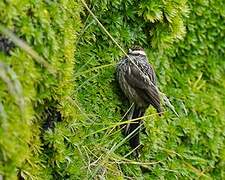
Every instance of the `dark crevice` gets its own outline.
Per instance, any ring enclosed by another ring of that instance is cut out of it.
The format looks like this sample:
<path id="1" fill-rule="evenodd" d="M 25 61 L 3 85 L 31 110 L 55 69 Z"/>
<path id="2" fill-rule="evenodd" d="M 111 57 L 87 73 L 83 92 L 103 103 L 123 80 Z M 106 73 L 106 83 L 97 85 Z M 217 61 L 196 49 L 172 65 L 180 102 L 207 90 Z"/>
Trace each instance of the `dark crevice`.
<path id="1" fill-rule="evenodd" d="M 50 129 L 54 129 L 55 125 L 55 123 L 63 121 L 62 120 L 61 114 L 55 107 L 51 106 L 49 107 L 47 107 L 44 112 L 44 117 L 47 119 L 44 119 L 44 122 L 42 128 L 44 131 Z"/>
<path id="2" fill-rule="evenodd" d="M 54 101 L 49 102 L 49 100 L 46 100 L 44 104 L 45 104 L 45 107 L 42 111 L 41 120 L 42 120 L 42 124 L 41 129 L 42 127 L 42 132 L 40 138 L 42 142 L 42 149 L 43 147 L 42 153 L 47 157 L 46 162 L 51 161 L 52 161 L 52 168 L 51 166 L 52 171 L 51 173 L 53 178 L 57 180 L 58 179 L 62 179 L 60 174 L 55 169 L 56 166 L 57 168 L 56 162 L 53 160 L 55 155 L 56 151 L 53 146 L 54 144 L 54 142 L 50 142 L 47 140 L 45 140 L 44 136 L 46 132 L 46 131 L 50 130 L 54 132 L 54 131 L 56 124 L 62 121 L 62 116 L 60 112 L 57 108 L 57 107 L 59 104 L 58 102 Z"/>
<path id="3" fill-rule="evenodd" d="M 10 51 L 14 48 L 15 48 L 15 45 L 12 41 L 5 37 L 0 34 L 0 51 L 9 56 L 10 55 Z"/>

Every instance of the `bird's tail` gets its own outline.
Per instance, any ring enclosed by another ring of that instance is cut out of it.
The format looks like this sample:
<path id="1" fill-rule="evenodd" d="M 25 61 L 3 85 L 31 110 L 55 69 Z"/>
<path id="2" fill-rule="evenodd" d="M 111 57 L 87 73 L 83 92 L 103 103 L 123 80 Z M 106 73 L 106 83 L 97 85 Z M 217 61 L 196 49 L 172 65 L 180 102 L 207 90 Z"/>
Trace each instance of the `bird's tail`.
<path id="1" fill-rule="evenodd" d="M 133 112 L 132 119 L 138 119 L 132 122 L 133 123 L 128 124 L 126 128 L 125 133 L 126 136 L 130 135 L 130 137 L 129 142 L 132 149 L 135 149 L 134 152 L 135 157 L 138 157 L 139 155 L 139 150 L 138 150 L 140 145 L 140 141 L 139 137 L 140 129 L 142 121 L 142 120 L 136 118 L 139 118 L 143 116 L 145 111 L 143 109 L 136 107 L 135 107 Z"/>

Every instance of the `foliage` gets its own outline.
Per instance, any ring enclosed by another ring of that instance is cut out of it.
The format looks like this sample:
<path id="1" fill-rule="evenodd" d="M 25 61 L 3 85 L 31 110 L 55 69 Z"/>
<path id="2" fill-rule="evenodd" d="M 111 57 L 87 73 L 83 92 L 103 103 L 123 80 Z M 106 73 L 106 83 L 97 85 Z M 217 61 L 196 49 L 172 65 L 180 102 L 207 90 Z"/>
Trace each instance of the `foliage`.
<path id="1" fill-rule="evenodd" d="M 150 107 L 143 122 L 146 128 L 146 134 L 141 133 L 141 139 L 143 146 L 140 159 L 133 159 L 127 140 L 122 134 L 120 128 L 123 123 L 127 123 L 123 116 L 130 107 L 117 85 L 115 78 L 115 66 L 123 54 L 108 36 L 102 30 L 90 14 L 82 8 L 80 1 L 24 1 L 4 1 L 0 2 L 1 15 L 0 40 L 0 175 L 8 179 L 80 179 L 146 179 L 193 179 L 197 178 L 210 179 L 225 179 L 225 159 L 225 95 L 224 91 L 225 85 L 224 39 L 225 25 L 224 21 L 225 13 L 222 1 L 212 1 L 206 0 L 189 2 L 185 0 L 144 0 L 140 1 L 128 0 L 123 1 L 119 0 L 108 1 L 90 0 L 88 4 L 91 9 L 99 20 L 121 46 L 126 50 L 134 44 L 139 44 L 144 47 L 157 73 L 159 87 L 170 99 L 179 114 L 177 118 L 168 108 L 164 108 L 165 112 L 163 117 L 156 117 L 154 109 Z M 4 27 L 11 30 L 19 38 L 26 43 L 18 43 L 15 37 L 10 36 L 9 30 L 4 31 Z"/>
<path id="2" fill-rule="evenodd" d="M 86 129 L 89 133 L 96 131 L 95 135 L 84 144 L 91 141 L 96 157 L 94 161 L 101 167 L 97 166 L 98 174 L 95 170 L 90 172 L 100 175 L 106 173 L 106 177 L 114 174 L 118 174 L 122 169 L 123 177 L 143 177 L 147 179 L 204 178 L 224 178 L 224 112 L 225 104 L 224 81 L 223 77 L 225 72 L 224 51 L 224 24 L 222 20 L 225 15 L 221 4 L 217 2 L 199 1 L 199 2 L 175 1 L 115 1 L 90 1 L 90 7 L 103 25 L 123 48 L 127 49 L 134 44 L 141 44 L 147 52 L 150 61 L 156 69 L 160 88 L 168 96 L 181 117 L 178 118 L 166 108 L 163 119 L 155 116 L 146 117 L 144 121 L 148 135 L 142 134 L 141 138 L 144 146 L 142 150 L 141 164 L 135 165 L 135 160 L 130 161 L 123 159 L 130 151 L 129 146 L 121 145 L 112 153 L 111 149 L 119 142 L 123 141 L 119 131 L 114 129 L 100 132 L 101 128 L 107 128 L 108 124 L 120 122 L 121 118 L 118 114 L 123 115 L 128 108 L 127 103 L 116 84 L 114 73 L 116 64 L 123 55 L 111 40 L 99 27 L 88 13 L 82 17 L 84 28 L 79 38 L 78 49 L 75 55 L 77 60 L 76 69 L 77 96 L 83 109 L 94 123 Z M 110 152 L 111 159 L 102 157 L 99 161 L 99 152 L 106 154 Z M 112 170 L 110 166 L 113 161 L 118 166 Z M 155 113 L 151 107 L 147 116 Z M 96 123 L 102 123 L 101 127 Z M 103 171 L 101 168 L 108 170 Z M 108 135 L 109 131 L 112 135 Z"/>
<path id="3" fill-rule="evenodd" d="M 0 91 L 1 118 L 0 141 L 0 173 L 4 178 L 11 179 L 17 179 L 17 177 L 28 179 L 48 179 L 58 176 L 66 176 L 72 170 L 78 168 L 73 164 L 67 163 L 77 158 L 74 148 L 70 144 L 76 143 L 70 139 L 69 143 L 65 139 L 73 135 L 75 127 L 70 124 L 77 122 L 79 114 L 70 102 L 73 86 L 70 85 L 73 81 L 74 54 L 75 48 L 76 32 L 80 29 L 81 25 L 79 18 L 82 9 L 79 3 L 75 1 L 71 2 L 65 1 L 57 2 L 45 1 L 0 1 L 0 7 L 1 13 L 0 17 L 1 21 L 1 46 L 3 50 L 0 53 L 1 60 Z M 10 31 L 3 29 L 5 26 L 15 33 L 17 37 L 27 42 L 30 46 L 20 42 L 20 48 L 18 48 L 18 41 L 14 36 L 9 37 Z M 43 61 L 39 61 L 28 54 L 39 54 Z M 58 73 L 51 73 L 50 67 Z M 81 172 L 77 171 L 73 175 L 75 176 Z M 60 121 L 53 127 L 56 120 Z M 37 52 L 32 52 L 32 48 Z M 44 66 L 47 63 L 49 67 Z"/>

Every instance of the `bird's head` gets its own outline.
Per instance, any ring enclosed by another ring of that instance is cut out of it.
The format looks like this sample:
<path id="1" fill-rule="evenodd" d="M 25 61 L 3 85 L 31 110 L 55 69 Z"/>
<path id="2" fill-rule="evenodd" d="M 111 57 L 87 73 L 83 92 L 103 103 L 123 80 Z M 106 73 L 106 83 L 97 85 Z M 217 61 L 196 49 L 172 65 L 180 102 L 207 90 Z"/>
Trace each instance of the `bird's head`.
<path id="1" fill-rule="evenodd" d="M 135 46 L 131 48 L 130 48 L 128 52 L 128 54 L 133 55 L 142 55 L 146 56 L 146 54 L 143 48 L 139 46 Z"/>

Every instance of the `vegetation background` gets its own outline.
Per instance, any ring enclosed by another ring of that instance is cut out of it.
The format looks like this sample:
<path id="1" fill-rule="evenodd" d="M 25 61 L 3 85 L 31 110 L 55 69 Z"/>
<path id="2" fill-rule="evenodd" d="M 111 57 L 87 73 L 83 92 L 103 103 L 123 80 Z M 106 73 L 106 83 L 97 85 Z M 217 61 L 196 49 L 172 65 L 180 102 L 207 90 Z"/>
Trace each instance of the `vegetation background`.
<path id="1" fill-rule="evenodd" d="M 97 0 L 87 1 L 90 8 L 103 25 L 121 46 L 126 50 L 135 43 L 143 46 L 148 54 L 149 60 L 157 72 L 158 84 L 161 90 L 168 96 L 180 117 L 176 117 L 169 109 L 165 108 L 164 117 L 157 117 L 153 109 L 149 108 L 144 121 L 147 134 L 141 134 L 141 141 L 143 145 L 140 160 L 128 155 L 131 150 L 118 127 L 124 122 L 123 117 L 129 106 L 119 89 L 115 77 L 115 66 L 123 54 L 111 39 L 107 36 L 84 6 L 83 1 L 38 1 L 34 0 L 8 1 L 0 1 L 0 144 L 0 176 L 6 179 L 199 179 L 225 179 L 225 55 L 225 14 L 224 1 L 202 0 L 187 1 L 183 0 L 122 0 L 103 1 Z"/>

